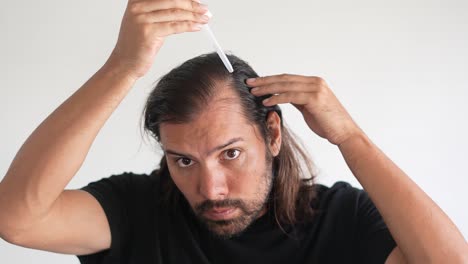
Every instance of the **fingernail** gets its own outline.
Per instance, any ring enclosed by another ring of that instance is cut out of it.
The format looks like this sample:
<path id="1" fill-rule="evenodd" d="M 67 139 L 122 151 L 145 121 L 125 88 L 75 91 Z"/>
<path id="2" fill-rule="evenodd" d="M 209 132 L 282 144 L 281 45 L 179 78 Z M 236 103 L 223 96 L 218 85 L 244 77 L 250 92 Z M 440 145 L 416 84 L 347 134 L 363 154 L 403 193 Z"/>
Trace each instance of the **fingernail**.
<path id="1" fill-rule="evenodd" d="M 265 99 L 261 102 L 265 105 L 266 103 L 267 105 L 270 100 L 269 98 L 268 98 L 266 99 Z"/>
<path id="2" fill-rule="evenodd" d="M 204 22 L 208 22 L 210 19 L 210 17 L 206 15 L 203 15 L 201 18 L 202 21 Z"/>
<path id="3" fill-rule="evenodd" d="M 248 77 L 247 82 L 252 83 L 257 79 L 253 78 L 249 78 Z"/>
<path id="4" fill-rule="evenodd" d="M 195 30 L 201 30 L 203 26 L 203 24 L 196 23 L 194 24 L 193 24 L 192 28 Z"/>
<path id="5" fill-rule="evenodd" d="M 260 88 L 256 87 L 251 89 L 251 93 L 253 93 L 259 90 L 259 89 Z"/>

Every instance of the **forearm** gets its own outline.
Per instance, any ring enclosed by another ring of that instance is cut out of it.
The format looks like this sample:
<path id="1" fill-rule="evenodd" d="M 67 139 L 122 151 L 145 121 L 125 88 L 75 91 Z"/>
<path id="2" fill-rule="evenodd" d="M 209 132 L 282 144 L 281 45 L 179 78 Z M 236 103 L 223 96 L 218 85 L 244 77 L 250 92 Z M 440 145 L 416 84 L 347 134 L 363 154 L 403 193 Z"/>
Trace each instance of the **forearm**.
<path id="1" fill-rule="evenodd" d="M 339 149 L 352 172 L 367 192 L 381 214 L 395 240 L 409 262 L 436 261 L 450 262 L 450 260 L 456 261 L 466 256 L 468 249 L 466 242 L 457 228 L 442 210 L 399 168 L 363 134 L 351 138 L 339 145 Z"/>
<path id="2" fill-rule="evenodd" d="M 120 70 L 119 64 L 110 59 L 86 83 L 64 102 L 39 125 L 24 143 L 16 155 L 0 185 L 0 228 L 26 225 L 33 219 L 38 218 L 45 214 L 52 205 L 81 166 L 97 134 L 112 113 L 134 84 L 135 79 L 130 77 Z"/>

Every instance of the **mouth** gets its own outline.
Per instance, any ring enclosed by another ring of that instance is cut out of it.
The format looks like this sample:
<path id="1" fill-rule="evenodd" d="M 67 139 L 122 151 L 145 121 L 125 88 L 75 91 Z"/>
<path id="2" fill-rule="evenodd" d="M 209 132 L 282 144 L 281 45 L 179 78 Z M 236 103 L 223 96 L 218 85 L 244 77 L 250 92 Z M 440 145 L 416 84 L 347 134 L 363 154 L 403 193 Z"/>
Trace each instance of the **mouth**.
<path id="1" fill-rule="evenodd" d="M 211 220 L 227 220 L 232 216 L 233 216 L 236 210 L 236 208 L 234 207 L 227 207 L 222 208 L 215 208 L 208 210 L 204 213 L 205 217 Z"/>

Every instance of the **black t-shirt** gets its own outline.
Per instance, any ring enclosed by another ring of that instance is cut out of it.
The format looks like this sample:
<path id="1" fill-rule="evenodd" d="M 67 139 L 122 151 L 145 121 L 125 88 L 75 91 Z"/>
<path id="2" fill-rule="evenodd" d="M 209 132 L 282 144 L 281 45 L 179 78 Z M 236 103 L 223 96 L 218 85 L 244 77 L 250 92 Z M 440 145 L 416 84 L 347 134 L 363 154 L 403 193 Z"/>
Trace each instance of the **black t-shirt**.
<path id="1" fill-rule="evenodd" d="M 82 188 L 92 194 L 99 202 L 105 211 L 110 227 L 112 240 L 110 249 L 89 255 L 77 256 L 82 264 L 108 264 L 181 263 L 221 264 L 238 263 L 244 264 L 253 263 L 369 263 L 384 263 L 386 259 L 396 244 L 377 210 L 365 191 L 355 188 L 344 182 L 336 182 L 332 187 L 316 184 L 317 202 L 314 206 L 319 211 L 310 223 L 293 226 L 285 226 L 282 231 L 275 223 L 274 217 L 268 212 L 256 220 L 239 236 L 226 240 L 222 240 L 212 235 L 196 219 L 190 207 L 185 199 L 181 199 L 178 205 L 169 207 L 166 203 L 161 202 L 161 187 L 157 175 L 153 173 L 149 175 L 144 174 L 124 173 L 96 181 Z"/>

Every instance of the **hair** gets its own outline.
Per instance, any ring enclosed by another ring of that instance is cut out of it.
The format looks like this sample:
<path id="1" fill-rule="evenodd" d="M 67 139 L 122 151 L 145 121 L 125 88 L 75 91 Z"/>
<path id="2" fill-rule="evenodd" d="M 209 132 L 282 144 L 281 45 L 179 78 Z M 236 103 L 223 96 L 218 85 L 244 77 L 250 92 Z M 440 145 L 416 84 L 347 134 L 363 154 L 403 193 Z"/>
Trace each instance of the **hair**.
<path id="1" fill-rule="evenodd" d="M 273 211 L 277 223 L 280 227 L 284 224 L 293 225 L 297 223 L 310 221 L 315 212 L 311 205 L 316 195 L 314 184 L 315 177 L 313 164 L 302 145 L 296 140 L 294 135 L 284 123 L 280 107 L 278 105 L 269 107 L 263 105 L 262 100 L 272 95 L 258 97 L 251 94 L 250 89 L 245 82 L 246 78 L 258 77 L 257 73 L 250 67 L 248 63 L 236 56 L 229 54 L 227 55 L 234 69 L 234 73 L 229 73 L 216 53 L 209 53 L 192 58 L 172 70 L 161 78 L 148 97 L 144 110 L 144 130 L 160 144 L 160 124 L 165 123 L 187 123 L 204 110 L 219 88 L 220 83 L 234 90 L 239 97 L 243 113 L 247 120 L 257 127 L 261 134 L 266 145 L 271 137 L 267 124 L 267 114 L 274 110 L 280 116 L 282 137 L 280 151 L 273 159 L 272 165 L 273 173 L 272 189 L 267 203 L 268 209 Z M 166 202 L 174 202 L 180 198 L 180 192 L 170 176 L 165 155 L 162 156 L 158 170 L 153 171 L 161 178 Z"/>

